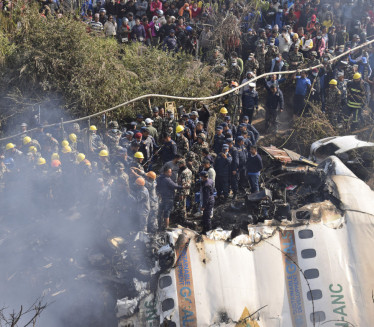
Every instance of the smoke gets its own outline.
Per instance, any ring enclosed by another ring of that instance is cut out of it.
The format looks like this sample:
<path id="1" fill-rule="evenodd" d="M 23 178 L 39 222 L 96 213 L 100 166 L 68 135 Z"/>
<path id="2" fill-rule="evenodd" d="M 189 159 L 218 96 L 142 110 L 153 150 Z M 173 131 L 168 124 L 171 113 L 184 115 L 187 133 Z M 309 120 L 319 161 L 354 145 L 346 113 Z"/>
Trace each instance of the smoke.
<path id="1" fill-rule="evenodd" d="M 120 207 L 109 198 L 97 180 L 100 175 L 97 170 L 88 176 L 80 174 L 75 165 L 62 165 L 62 173 L 58 173 L 50 168 L 50 158 L 46 156 L 48 172 L 33 168 L 34 164 L 29 162 L 24 156 L 15 160 L 15 166 L 0 179 L 0 267 L 0 308 L 5 306 L 4 315 L 8 316 L 13 311 L 28 307 L 41 297 L 48 306 L 38 319 L 36 326 L 72 327 L 77 326 L 116 326 L 115 307 L 116 300 L 128 294 L 131 275 L 120 279 L 116 278 L 113 268 L 114 253 L 108 242 L 108 237 L 113 235 L 127 237 L 130 221 L 129 204 L 123 205 L 123 198 L 120 206 L 127 208 L 126 215 L 123 210 L 114 212 L 113 208 Z M 41 121 L 51 123 L 58 122 L 62 116 L 61 110 L 52 110 L 42 106 L 41 113 Z M 31 317 L 27 315 L 20 320 L 20 327 Z M 28 117 L 38 119 L 32 112 Z M 53 134 L 61 143 L 61 136 Z M 9 134 L 14 134 L 19 131 L 12 130 Z M 56 133 L 53 129 L 47 132 Z"/>

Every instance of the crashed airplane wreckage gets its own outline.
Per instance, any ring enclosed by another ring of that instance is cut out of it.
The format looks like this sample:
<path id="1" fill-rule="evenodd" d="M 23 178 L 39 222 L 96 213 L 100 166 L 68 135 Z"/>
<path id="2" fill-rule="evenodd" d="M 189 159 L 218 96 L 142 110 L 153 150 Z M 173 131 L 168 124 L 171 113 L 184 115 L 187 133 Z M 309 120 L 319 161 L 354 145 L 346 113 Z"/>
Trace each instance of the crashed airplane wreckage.
<path id="1" fill-rule="evenodd" d="M 374 326 L 373 282 L 374 264 L 371 258 L 374 234 L 374 193 L 367 184 L 358 178 L 335 156 L 328 157 L 318 165 L 290 151 L 270 147 L 261 149 L 272 163 L 264 174 L 263 190 L 257 194 L 246 196 L 245 200 L 217 210 L 226 211 L 226 227 L 241 225 L 241 228 L 231 229 L 216 228 L 204 236 L 188 229 L 178 228 L 157 236 L 138 235 L 138 239 L 154 254 L 154 264 L 149 264 L 148 277 L 141 281 L 134 277 L 133 283 L 136 296 L 117 300 L 117 314 L 120 326 L 248 326 L 256 327 L 324 326 Z M 115 248 L 120 249 L 121 237 L 110 241 Z"/>

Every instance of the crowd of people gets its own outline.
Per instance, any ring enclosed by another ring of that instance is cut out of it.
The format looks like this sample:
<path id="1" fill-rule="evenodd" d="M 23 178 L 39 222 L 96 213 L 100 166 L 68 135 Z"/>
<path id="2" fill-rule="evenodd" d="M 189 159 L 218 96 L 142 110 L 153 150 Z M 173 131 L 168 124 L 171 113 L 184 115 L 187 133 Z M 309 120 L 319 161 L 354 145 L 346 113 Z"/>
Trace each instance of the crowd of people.
<path id="1" fill-rule="evenodd" d="M 222 91 L 226 91 L 263 73 L 275 73 L 257 86 L 265 86 L 269 94 L 266 100 L 266 128 L 278 128 L 278 113 L 283 110 L 282 89 L 294 88 L 294 105 L 290 110 L 296 117 L 306 110 L 305 99 L 314 103 L 324 111 L 333 125 L 356 129 L 362 119 L 362 111 L 366 108 L 373 108 L 374 91 L 374 76 L 372 72 L 374 61 L 373 49 L 371 45 L 357 49 L 335 61 L 331 61 L 334 57 L 369 41 L 374 35 L 374 14 L 371 0 L 361 1 L 348 0 L 330 1 L 311 0 L 279 1 L 260 1 L 259 6 L 260 10 L 254 10 L 254 6 L 246 2 L 163 1 L 157 0 L 143 1 L 86 0 L 80 7 L 80 19 L 87 24 L 87 32 L 108 37 L 115 37 L 123 43 L 140 42 L 147 46 L 153 46 L 173 53 L 181 51 L 191 54 L 213 67 L 213 70 L 223 75 Z M 258 101 L 255 82 L 225 100 L 231 115 L 242 107 L 251 120 Z M 234 21 L 240 29 L 240 34 L 233 33 L 229 40 L 217 39 L 217 30 L 227 21 L 227 17 L 234 17 Z M 45 14 L 60 16 L 62 4 L 55 0 L 42 1 L 41 11 Z M 310 68 L 321 64 L 324 66 L 292 77 L 282 74 L 282 71 Z"/>
<path id="2" fill-rule="evenodd" d="M 6 186 L 23 176 L 38 193 L 37 201 L 52 202 L 56 204 L 89 201 L 106 207 L 115 226 L 122 223 L 126 216 L 136 229 L 150 232 L 168 227 L 172 223 L 192 224 L 186 218 L 195 212 L 203 216 L 203 232 L 210 230 L 214 205 L 247 190 L 258 192 L 262 160 L 255 147 L 260 134 L 252 124 L 253 116 L 261 103 L 266 111 L 266 131 L 277 131 L 279 113 L 288 109 L 296 117 L 308 111 L 307 99 L 323 110 L 333 126 L 347 124 L 353 129 L 359 125 L 364 109 L 373 109 L 373 47 L 369 44 L 333 61 L 334 57 L 367 42 L 374 34 L 374 15 L 371 1 L 283 1 L 260 1 L 260 11 L 246 11 L 245 2 L 224 2 L 139 0 L 94 2 L 87 0 L 82 5 L 80 19 L 87 24 L 87 32 L 109 37 L 116 37 L 121 42 L 139 42 L 171 52 L 184 51 L 194 55 L 224 77 L 219 91 L 223 93 L 244 83 L 244 87 L 223 97 L 224 106 L 217 112 L 214 137 L 209 138 L 207 131 L 212 112 L 204 104 L 200 110 L 189 112 L 185 109 L 171 110 L 155 107 L 147 119 L 140 114 L 125 129 L 114 120 L 98 129 L 94 124 L 82 130 L 78 122 L 67 126 L 68 132 L 61 128 L 44 130 L 40 124 L 35 132 L 29 133 L 27 124 L 21 124 L 22 135 L 6 145 L 0 163 L 2 180 Z M 235 16 L 242 33 L 223 46 L 217 47 L 214 33 L 217 15 L 221 17 Z M 46 0 L 41 3 L 41 15 L 62 17 L 61 2 Z M 273 73 L 270 77 L 247 83 L 253 78 L 264 73 Z M 287 102 L 283 94 L 291 90 L 294 101 Z M 281 73 L 294 68 L 298 73 L 291 75 Z M 305 70 L 320 65 L 321 67 Z"/>
<path id="3" fill-rule="evenodd" d="M 95 124 L 81 130 L 79 123 L 72 123 L 68 132 L 60 127 L 45 130 L 41 124 L 32 132 L 28 132 L 27 123 L 21 124 L 20 136 L 12 142 L 7 143 L 0 161 L 0 177 L 4 187 L 4 194 L 20 181 L 24 187 L 29 187 L 37 202 L 43 207 L 52 204 L 58 207 L 63 207 L 68 203 L 95 204 L 104 209 L 113 221 L 112 227 L 124 224 L 136 229 L 150 232 L 169 227 L 170 216 L 174 217 L 173 223 L 180 223 L 193 227 L 193 223 L 186 220 L 189 214 L 196 213 L 203 216 L 203 232 L 210 230 L 214 204 L 224 202 L 229 198 L 230 192 L 234 200 L 239 192 L 244 192 L 249 186 L 252 192 L 259 191 L 259 177 L 263 162 L 257 152 L 256 143 L 260 135 L 255 127 L 249 123 L 249 118 L 244 115 L 239 126 L 232 125 L 226 108 L 222 107 L 216 123 L 216 133 L 210 146 L 207 142 L 207 126 L 210 118 L 208 108 L 205 104 L 202 109 L 188 114 L 184 112 L 178 120 L 174 116 L 174 110 L 155 107 L 152 109 L 153 115 L 145 119 L 140 113 L 127 128 L 120 128 L 118 121 L 112 121 L 99 133 Z"/>

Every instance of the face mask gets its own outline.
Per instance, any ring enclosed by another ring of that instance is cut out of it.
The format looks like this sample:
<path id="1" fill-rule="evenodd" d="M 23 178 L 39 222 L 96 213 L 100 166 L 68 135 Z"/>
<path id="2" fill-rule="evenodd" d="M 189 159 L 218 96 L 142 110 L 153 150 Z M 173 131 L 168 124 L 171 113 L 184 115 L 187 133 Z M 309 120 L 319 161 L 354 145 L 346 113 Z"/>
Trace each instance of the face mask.
<path id="1" fill-rule="evenodd" d="M 313 72 L 312 75 L 316 77 L 318 74 L 319 73 Z"/>
<path id="2" fill-rule="evenodd" d="M 274 46 L 274 43 L 270 43 L 270 46 Z"/>
<path id="3" fill-rule="evenodd" d="M 189 9 L 189 7 L 186 7 L 187 12 Z"/>
<path id="4" fill-rule="evenodd" d="M 317 36 L 317 39 L 321 39 L 321 36 Z"/>
<path id="5" fill-rule="evenodd" d="M 248 60 L 251 61 L 253 60 L 252 57 L 249 57 Z"/>
<path id="6" fill-rule="evenodd" d="M 238 64 L 234 62 L 233 64 L 232 62 L 232 66 L 236 66 Z"/>
<path id="7" fill-rule="evenodd" d="M 171 114 L 170 117 L 170 119 L 174 119 L 174 114 Z"/>
<path id="8" fill-rule="evenodd" d="M 179 137 L 182 135 L 179 133 L 177 133 L 176 136 Z"/>

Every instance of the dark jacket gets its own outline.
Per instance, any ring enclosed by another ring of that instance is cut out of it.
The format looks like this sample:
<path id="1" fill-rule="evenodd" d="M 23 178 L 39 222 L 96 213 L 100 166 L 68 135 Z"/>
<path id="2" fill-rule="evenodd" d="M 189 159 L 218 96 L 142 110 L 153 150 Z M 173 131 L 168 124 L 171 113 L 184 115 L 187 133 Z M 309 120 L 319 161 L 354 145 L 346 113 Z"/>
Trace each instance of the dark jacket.
<path id="1" fill-rule="evenodd" d="M 245 108 L 251 108 L 258 107 L 258 95 L 257 91 L 253 90 L 251 91 L 249 91 L 243 92 L 242 97 L 242 106 Z"/>
<path id="2" fill-rule="evenodd" d="M 164 143 L 164 145 L 162 149 L 160 151 L 160 156 L 163 163 L 165 163 L 174 159 L 174 158 L 177 153 L 177 147 L 176 143 L 172 140 L 170 142 Z"/>
<path id="3" fill-rule="evenodd" d="M 226 139 L 224 135 L 222 134 L 220 135 L 216 135 L 214 136 L 213 151 L 217 154 L 221 152 L 222 150 L 222 146 L 225 142 Z"/>
<path id="4" fill-rule="evenodd" d="M 156 190 L 160 195 L 163 200 L 169 199 L 173 199 L 174 197 L 174 192 L 177 188 L 179 190 L 183 188 L 183 187 L 174 182 L 173 182 L 171 178 L 163 174 L 161 174 L 157 179 L 157 183 Z"/>
<path id="5" fill-rule="evenodd" d="M 230 176 L 231 168 L 232 157 L 231 157 L 230 153 L 227 153 L 227 158 L 223 158 L 222 155 L 222 153 L 220 153 L 217 157 L 214 166 L 214 168 L 216 172 L 217 176 L 216 178 L 222 177 L 226 177 Z"/>
<path id="6" fill-rule="evenodd" d="M 265 84 L 266 90 L 267 88 L 268 94 L 266 100 L 266 109 L 272 111 L 276 111 L 278 108 L 283 109 L 284 107 L 284 100 L 282 91 L 278 88 L 276 92 L 273 94 L 270 88 L 267 84 Z"/>
<path id="7" fill-rule="evenodd" d="M 262 159 L 260 155 L 258 154 L 254 156 L 253 156 L 250 154 L 249 153 L 247 160 L 247 172 L 250 173 L 257 173 L 261 171 L 263 167 Z"/>
<path id="8" fill-rule="evenodd" d="M 214 182 L 210 179 L 206 179 L 208 180 L 204 182 L 203 181 L 201 186 L 202 196 L 202 207 L 205 208 L 209 207 L 214 205 Z"/>

